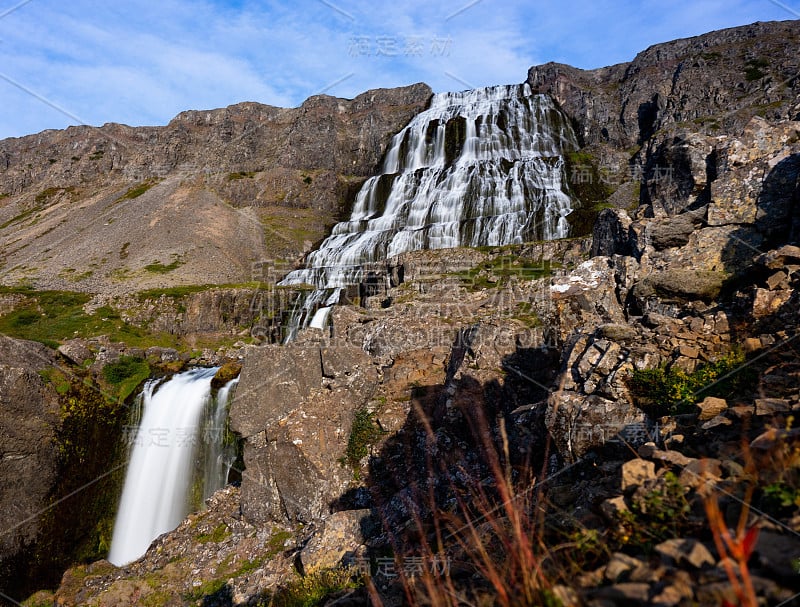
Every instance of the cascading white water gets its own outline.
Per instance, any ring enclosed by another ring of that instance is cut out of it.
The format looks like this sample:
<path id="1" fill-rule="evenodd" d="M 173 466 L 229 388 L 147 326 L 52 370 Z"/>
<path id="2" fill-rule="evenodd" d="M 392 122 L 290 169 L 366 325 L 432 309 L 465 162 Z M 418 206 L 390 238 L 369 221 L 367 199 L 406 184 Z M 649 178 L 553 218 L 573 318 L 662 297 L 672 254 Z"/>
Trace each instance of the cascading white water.
<path id="1" fill-rule="evenodd" d="M 195 461 L 200 445 L 207 446 L 205 460 L 212 460 L 213 469 L 205 474 L 204 497 L 225 484 L 229 466 L 222 455 L 222 430 L 224 426 L 227 400 L 236 379 L 218 391 L 217 398 L 212 400 L 211 383 L 217 368 L 191 370 L 176 375 L 166 382 L 151 380 L 145 386 L 142 397 L 143 414 L 134 441 L 116 521 L 108 560 L 115 565 L 124 565 L 142 556 L 156 537 L 175 528 L 189 512 Z M 207 424 L 203 425 L 204 412 L 210 412 Z"/>
<path id="2" fill-rule="evenodd" d="M 291 341 L 299 327 L 310 325 L 318 307 L 336 304 L 342 288 L 362 282 L 365 265 L 411 250 L 459 247 L 494 246 L 567 237 L 569 228 L 566 218 L 573 208 L 565 184 L 563 155 L 579 147 L 569 121 L 549 96 L 533 94 L 527 84 L 494 87 L 434 95 L 429 108 L 415 117 L 390 143 L 380 175 L 368 179 L 358 193 L 349 221 L 338 223 L 319 249 L 309 255 L 307 268 L 290 273 L 280 285 L 311 285 L 316 288 L 293 318 L 288 337 Z"/>
<path id="3" fill-rule="evenodd" d="M 206 448 L 204 472 L 203 499 L 204 501 L 227 483 L 228 475 L 237 455 L 235 445 L 225 443 L 224 436 L 228 411 L 227 405 L 233 388 L 238 384 L 239 378 L 237 377 L 221 388 L 213 400 L 211 413 L 208 417 L 204 430 L 202 443 Z"/>

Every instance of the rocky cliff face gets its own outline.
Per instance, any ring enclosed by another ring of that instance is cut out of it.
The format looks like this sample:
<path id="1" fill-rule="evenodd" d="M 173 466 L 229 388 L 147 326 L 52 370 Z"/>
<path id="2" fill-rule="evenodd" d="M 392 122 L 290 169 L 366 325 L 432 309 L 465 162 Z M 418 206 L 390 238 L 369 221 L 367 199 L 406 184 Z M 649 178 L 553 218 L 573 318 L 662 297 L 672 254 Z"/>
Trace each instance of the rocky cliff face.
<path id="1" fill-rule="evenodd" d="M 655 45 L 638 54 L 632 62 L 588 71 L 554 63 L 531 67 L 527 80 L 535 90 L 552 94 L 577 122 L 586 144 L 605 143 L 620 149 L 626 149 L 646 142 L 655 132 L 673 125 L 684 125 L 696 132 L 738 133 L 755 114 L 772 120 L 797 119 L 800 109 L 797 98 L 797 75 L 800 68 L 795 50 L 800 37 L 800 24 L 796 21 L 753 24 Z"/>
<path id="2" fill-rule="evenodd" d="M 296 109 L 283 109 L 248 102 L 216 110 L 183 112 L 166 126 L 133 128 L 112 123 L 99 128 L 80 126 L 0 142 L 0 230 L 2 279 L 5 284 L 26 283 L 41 287 L 91 291 L 127 291 L 178 284 L 219 284 L 251 281 L 251 264 L 266 259 L 295 262 L 340 214 L 361 182 L 374 172 L 392 135 L 427 105 L 432 91 L 421 84 L 398 89 L 369 91 L 352 100 L 315 96 Z"/>

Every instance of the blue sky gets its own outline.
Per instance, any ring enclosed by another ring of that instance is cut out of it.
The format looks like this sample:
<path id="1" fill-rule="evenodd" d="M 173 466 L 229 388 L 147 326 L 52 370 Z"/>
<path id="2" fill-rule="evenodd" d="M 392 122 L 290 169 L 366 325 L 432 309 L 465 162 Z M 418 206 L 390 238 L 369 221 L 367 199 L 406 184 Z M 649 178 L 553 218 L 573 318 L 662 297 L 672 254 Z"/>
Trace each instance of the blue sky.
<path id="1" fill-rule="evenodd" d="M 751 22 L 800 18 L 800 0 L 677 0 L 669 4 L 653 0 L 629 1 L 416 0 L 384 2 L 375 0 L 300 0 L 293 2 L 246 0 L 129 0 L 125 2 L 92 2 L 85 0 L 0 0 L 0 139 L 82 123 L 94 125 L 115 121 L 136 126 L 166 124 L 175 114 L 187 109 L 208 109 L 248 100 L 292 108 L 318 92 L 349 98 L 371 88 L 400 86 L 424 80 L 437 92 L 524 81 L 529 66 L 555 60 L 588 69 L 625 61 L 651 44 Z"/>

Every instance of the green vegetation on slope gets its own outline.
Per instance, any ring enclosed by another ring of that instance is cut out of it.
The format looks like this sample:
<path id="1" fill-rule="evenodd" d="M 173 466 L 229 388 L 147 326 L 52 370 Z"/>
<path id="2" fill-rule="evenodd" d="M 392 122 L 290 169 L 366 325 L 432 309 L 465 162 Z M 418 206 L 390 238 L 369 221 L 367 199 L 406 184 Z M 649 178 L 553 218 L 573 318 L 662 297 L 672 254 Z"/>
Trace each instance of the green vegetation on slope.
<path id="1" fill-rule="evenodd" d="M 26 299 L 12 311 L 0 317 L 0 333 L 16 338 L 38 341 L 54 348 L 58 348 L 59 342 L 76 337 L 87 338 L 102 335 L 108 336 L 111 341 L 120 341 L 132 346 L 146 347 L 153 345 L 168 347 L 177 347 L 177 338 L 162 332 L 151 332 L 131 325 L 121 320 L 120 315 L 108 306 L 101 307 L 91 314 L 86 313 L 83 307 L 90 299 L 90 294 L 65 291 L 37 291 L 27 288 L 0 287 L 0 294 L 18 294 L 25 295 Z"/>

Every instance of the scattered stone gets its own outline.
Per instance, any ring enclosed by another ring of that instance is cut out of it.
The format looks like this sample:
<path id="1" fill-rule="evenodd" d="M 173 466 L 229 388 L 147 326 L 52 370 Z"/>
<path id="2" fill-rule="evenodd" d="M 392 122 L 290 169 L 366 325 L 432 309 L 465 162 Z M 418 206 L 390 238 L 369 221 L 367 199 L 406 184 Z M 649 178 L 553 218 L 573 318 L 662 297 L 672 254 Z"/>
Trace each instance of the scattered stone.
<path id="1" fill-rule="evenodd" d="M 755 399 L 755 412 L 757 416 L 773 415 L 780 413 L 785 413 L 791 411 L 791 405 L 790 401 L 783 399 L 765 398 L 763 399 Z"/>
<path id="2" fill-rule="evenodd" d="M 638 458 L 624 462 L 622 469 L 622 490 L 627 491 L 643 485 L 644 481 L 656 478 L 655 464 L 653 462 Z"/>
<path id="3" fill-rule="evenodd" d="M 601 513 L 612 523 L 616 523 L 622 513 L 628 511 L 628 507 L 623 496 L 617 496 L 617 497 L 606 499 L 601 503 L 600 508 Z"/>
<path id="4" fill-rule="evenodd" d="M 800 263 L 800 247 L 791 245 L 785 245 L 779 248 L 760 255 L 756 257 L 755 262 L 769 269 L 777 270 L 782 269 L 787 265 Z"/>
<path id="5" fill-rule="evenodd" d="M 613 583 L 619 582 L 624 575 L 640 567 L 645 566 L 643 562 L 633 557 L 622 553 L 618 552 L 613 554 L 604 571 L 604 577 L 606 581 Z"/>
<path id="6" fill-rule="evenodd" d="M 695 460 L 686 456 L 677 451 L 671 450 L 660 450 L 656 449 L 650 454 L 649 458 L 660 462 L 664 464 L 668 464 L 672 466 L 680 467 L 684 467 Z"/>
<path id="7" fill-rule="evenodd" d="M 746 352 L 756 352 L 761 349 L 761 340 L 756 337 L 747 337 L 742 343 L 742 349 Z"/>
<path id="8" fill-rule="evenodd" d="M 786 273 L 782 271 L 779 271 L 769 277 L 766 282 L 768 286 L 771 290 L 777 289 L 779 287 L 788 287 L 787 279 L 788 277 Z"/>
<path id="9" fill-rule="evenodd" d="M 729 426 L 734 423 L 729 419 L 723 415 L 718 415 L 710 420 L 704 423 L 700 426 L 702 430 L 711 430 L 720 426 Z"/>
<path id="10" fill-rule="evenodd" d="M 696 569 L 700 569 L 707 566 L 713 566 L 716 562 L 710 551 L 699 541 L 692 539 L 669 539 L 659 544 L 655 547 L 655 551 L 664 558 L 678 565 L 688 565 Z"/>
<path id="11" fill-rule="evenodd" d="M 593 597 L 601 599 L 608 599 L 614 602 L 615 605 L 645 605 L 649 604 L 650 584 L 644 583 L 620 583 L 609 587 L 601 588 L 594 592 Z"/>
<path id="12" fill-rule="evenodd" d="M 727 401 L 724 399 L 709 396 L 697 405 L 700 411 L 698 418 L 701 421 L 706 421 L 712 419 L 727 409 L 728 407 Z"/>
<path id="13" fill-rule="evenodd" d="M 703 458 L 690 463 L 683 469 L 679 478 L 680 482 L 683 486 L 695 488 L 700 487 L 708 483 L 715 483 L 721 480 L 722 474 L 722 469 L 720 460 L 709 458 Z"/>

